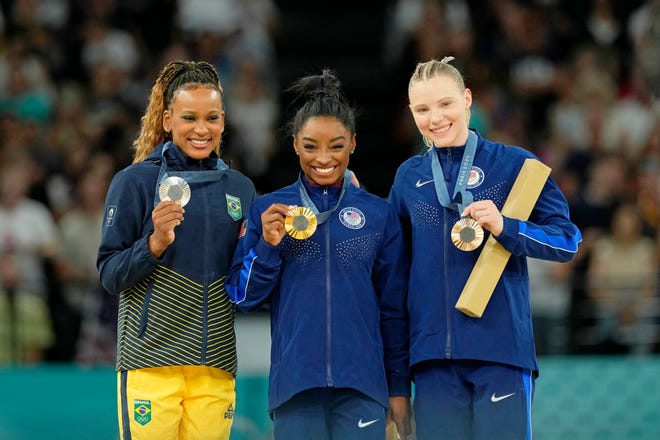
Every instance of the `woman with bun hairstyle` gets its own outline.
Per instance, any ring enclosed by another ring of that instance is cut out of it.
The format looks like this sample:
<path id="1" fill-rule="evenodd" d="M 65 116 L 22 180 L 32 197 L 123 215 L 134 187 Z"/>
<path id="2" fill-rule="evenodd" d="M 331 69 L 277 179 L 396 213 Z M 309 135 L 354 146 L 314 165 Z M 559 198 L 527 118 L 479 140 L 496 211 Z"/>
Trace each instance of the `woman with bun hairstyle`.
<path id="1" fill-rule="evenodd" d="M 347 170 L 350 156 L 356 149 L 355 112 L 341 90 L 339 81 L 331 71 L 325 69 L 321 74 L 300 78 L 289 90 L 296 93 L 299 105 L 290 125 L 294 151 L 299 157 L 301 171 L 297 182 L 256 199 L 249 213 L 246 233 L 239 242 L 227 283 L 227 292 L 239 308 L 248 311 L 270 304 L 272 345 L 269 384 L 269 411 L 273 419 L 275 439 L 336 440 L 365 439 L 384 440 L 388 421 L 393 421 L 402 439 L 410 432 L 408 358 L 408 319 L 405 306 L 408 265 L 400 222 L 388 203 L 351 183 L 352 174 Z"/>

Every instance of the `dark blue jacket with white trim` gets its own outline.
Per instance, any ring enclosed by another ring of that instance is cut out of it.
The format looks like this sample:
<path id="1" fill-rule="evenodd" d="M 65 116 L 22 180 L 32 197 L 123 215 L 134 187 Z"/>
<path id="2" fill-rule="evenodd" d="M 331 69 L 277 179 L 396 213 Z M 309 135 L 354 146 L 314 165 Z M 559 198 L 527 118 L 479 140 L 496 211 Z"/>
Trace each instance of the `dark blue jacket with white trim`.
<path id="1" fill-rule="evenodd" d="M 490 361 L 538 371 L 531 318 L 527 257 L 563 262 L 570 260 L 576 254 L 581 238 L 580 232 L 570 219 L 567 201 L 554 180 L 548 178 L 527 222 L 505 216 L 503 232 L 496 239 L 507 250 L 511 252 L 511 256 L 481 318 L 469 317 L 454 307 L 476 262 L 483 245 L 472 251 L 460 251 L 452 242 L 450 233 L 460 214 L 454 210 L 441 206 L 436 195 L 432 172 L 432 154 L 438 154 L 450 195 L 452 195 L 465 146 L 446 148 L 437 148 L 409 159 L 398 168 L 388 199 L 399 215 L 412 256 L 408 300 L 410 327 L 411 365 L 434 359 L 464 359 Z M 501 209 L 526 158 L 539 159 L 523 148 L 495 143 L 478 136 L 478 142 L 467 188 L 476 200 L 492 200 Z M 490 234 L 485 231 L 484 243 Z"/>
<path id="2" fill-rule="evenodd" d="M 220 170 L 220 179 L 204 182 L 189 182 L 191 197 L 185 208 L 184 221 L 175 229 L 176 239 L 157 260 L 148 249 L 148 238 L 154 229 L 151 214 L 154 206 L 163 145 L 159 145 L 144 161 L 132 164 L 116 174 L 108 190 L 102 236 L 97 259 L 97 265 L 103 287 L 112 294 L 120 294 L 118 325 L 117 370 L 125 370 L 176 365 L 204 365 L 220 368 L 235 375 L 237 367 L 234 327 L 235 307 L 227 298 L 224 282 L 244 219 L 255 196 L 255 188 L 248 178 L 233 169 Z M 168 172 L 199 171 L 218 171 L 218 157 L 196 160 L 187 157 L 177 148 L 168 148 L 166 153 Z"/>
<path id="3" fill-rule="evenodd" d="M 271 359 L 269 391 L 269 411 L 273 410 L 299 392 L 316 387 L 343 387 L 355 389 L 371 397 L 387 408 L 390 396 L 410 396 L 408 370 L 408 321 L 405 307 L 408 263 L 400 223 L 395 213 L 386 201 L 350 184 L 339 205 L 327 221 L 319 225 L 313 235 L 307 239 L 297 240 L 286 234 L 279 246 L 272 246 L 263 240 L 260 215 L 273 203 L 303 206 L 297 183 L 257 198 L 249 214 L 246 234 L 239 242 L 232 267 L 227 278 L 227 292 L 240 309 L 249 311 L 269 302 L 271 309 Z M 305 184 L 307 191 L 319 211 L 331 210 L 336 204 L 342 188 L 335 186 L 323 187 Z"/>

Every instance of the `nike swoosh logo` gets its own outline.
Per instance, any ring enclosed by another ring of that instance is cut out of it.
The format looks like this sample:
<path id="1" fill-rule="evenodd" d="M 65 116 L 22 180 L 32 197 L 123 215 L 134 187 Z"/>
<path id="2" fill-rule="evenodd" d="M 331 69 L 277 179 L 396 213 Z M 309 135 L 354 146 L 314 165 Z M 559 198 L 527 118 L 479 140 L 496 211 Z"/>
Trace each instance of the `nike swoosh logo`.
<path id="1" fill-rule="evenodd" d="M 493 393 L 490 400 L 491 400 L 491 402 L 495 403 L 515 395 L 515 393 L 512 393 L 500 396 L 496 396 L 495 393 Z"/>
<path id="2" fill-rule="evenodd" d="M 361 418 L 358 422 L 358 427 L 360 428 L 364 428 L 373 424 L 377 422 L 380 419 L 375 419 L 367 422 L 363 422 Z"/>
<path id="3" fill-rule="evenodd" d="M 429 183 L 433 182 L 433 179 L 425 181 L 421 181 L 421 179 L 420 179 L 416 182 L 415 187 L 418 188 L 419 188 Z"/>

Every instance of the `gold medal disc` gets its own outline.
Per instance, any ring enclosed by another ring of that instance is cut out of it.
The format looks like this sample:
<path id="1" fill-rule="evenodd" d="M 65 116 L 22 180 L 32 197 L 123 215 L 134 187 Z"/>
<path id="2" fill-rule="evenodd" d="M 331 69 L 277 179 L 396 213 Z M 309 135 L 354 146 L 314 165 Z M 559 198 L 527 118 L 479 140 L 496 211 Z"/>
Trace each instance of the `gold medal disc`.
<path id="1" fill-rule="evenodd" d="M 484 235 L 483 229 L 475 220 L 470 217 L 465 217 L 457 221 L 453 227 L 451 233 L 451 238 L 454 245 L 459 249 L 463 251 L 471 251 L 479 247 L 483 241 Z"/>
<path id="2" fill-rule="evenodd" d="M 159 187 L 159 196 L 161 201 L 174 201 L 179 203 L 183 207 L 189 202 L 191 194 L 190 188 L 187 182 L 179 177 L 173 176 L 163 180 Z"/>
<path id="3" fill-rule="evenodd" d="M 317 219 L 314 213 L 309 208 L 303 207 L 298 207 L 293 210 L 293 214 L 286 217 L 284 223 L 286 232 L 292 237 L 300 240 L 309 238 L 315 232 L 317 225 Z"/>

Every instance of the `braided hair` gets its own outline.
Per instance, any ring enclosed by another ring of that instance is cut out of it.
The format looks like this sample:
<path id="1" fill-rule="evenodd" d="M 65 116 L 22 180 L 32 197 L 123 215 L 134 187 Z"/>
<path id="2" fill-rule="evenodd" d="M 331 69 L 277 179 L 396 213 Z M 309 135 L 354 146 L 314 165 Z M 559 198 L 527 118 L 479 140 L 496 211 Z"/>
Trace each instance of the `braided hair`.
<path id="1" fill-rule="evenodd" d="M 167 140 L 170 135 L 164 130 L 162 121 L 164 111 L 169 108 L 179 91 L 195 89 L 199 87 L 210 87 L 219 92 L 222 98 L 223 89 L 216 70 L 212 65 L 206 62 L 186 61 L 172 61 L 161 70 L 151 91 L 147 108 L 141 119 L 141 126 L 139 134 L 132 144 L 135 151 L 134 163 L 144 160 L 158 144 Z M 216 153 L 220 154 L 220 146 L 218 145 Z"/>
<path id="2" fill-rule="evenodd" d="M 461 90 L 465 89 L 463 77 L 459 70 L 449 63 L 455 59 L 453 56 L 445 56 L 442 60 L 432 59 L 426 62 L 422 62 L 418 63 L 409 81 L 409 90 L 414 83 L 428 80 L 440 76 L 448 76 L 456 82 Z"/>

